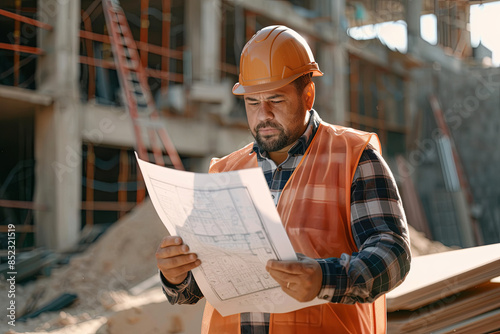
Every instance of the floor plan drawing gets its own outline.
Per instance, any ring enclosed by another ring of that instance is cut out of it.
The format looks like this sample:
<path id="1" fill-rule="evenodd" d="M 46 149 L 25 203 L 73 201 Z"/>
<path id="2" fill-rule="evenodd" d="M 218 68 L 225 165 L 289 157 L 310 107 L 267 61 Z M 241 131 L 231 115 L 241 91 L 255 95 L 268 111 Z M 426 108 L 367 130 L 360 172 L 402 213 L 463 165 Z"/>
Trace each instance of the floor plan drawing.
<path id="1" fill-rule="evenodd" d="M 328 302 L 322 299 L 316 298 L 308 302 L 300 302 L 284 292 L 281 287 L 268 273 L 265 268 L 268 260 L 297 261 L 297 256 L 282 223 L 261 169 L 255 168 L 212 174 L 181 171 L 152 164 L 137 158 L 150 197 L 155 209 L 170 235 L 179 235 L 192 253 L 196 253 L 202 264 L 191 271 L 195 281 L 206 299 L 223 316 L 245 312 L 261 312 L 282 313 Z"/>
<path id="2" fill-rule="evenodd" d="M 177 227 L 177 233 L 192 250 L 197 253 L 202 262 L 201 269 L 209 282 L 215 294 L 222 300 L 225 300 L 280 286 L 264 269 L 267 260 L 279 258 L 270 240 L 249 194 L 245 187 L 237 187 L 220 190 L 200 190 L 192 191 L 152 179 L 157 195 L 162 201 L 162 209 L 170 213 L 175 210 L 177 219 L 184 221 L 183 225 Z M 180 206 L 167 198 L 178 195 Z"/>

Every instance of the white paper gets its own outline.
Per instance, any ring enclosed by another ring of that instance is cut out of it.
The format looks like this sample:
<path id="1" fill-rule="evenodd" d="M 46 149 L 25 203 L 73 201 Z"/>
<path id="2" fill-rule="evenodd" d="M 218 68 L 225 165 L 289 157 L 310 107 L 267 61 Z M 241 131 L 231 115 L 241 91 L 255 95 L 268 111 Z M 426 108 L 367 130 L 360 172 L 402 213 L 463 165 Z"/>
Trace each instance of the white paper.
<path id="1" fill-rule="evenodd" d="M 205 297 L 223 316 L 245 312 L 283 313 L 327 302 L 318 298 L 306 303 L 302 303 L 287 295 L 265 269 L 266 262 L 270 259 L 289 260 L 297 260 L 296 255 L 283 227 L 268 188 L 261 169 L 257 168 L 214 174 L 186 172 L 159 166 L 137 159 L 152 202 L 159 216 L 171 235 L 179 235 L 201 261 L 201 266 L 193 270 L 194 277 Z"/>

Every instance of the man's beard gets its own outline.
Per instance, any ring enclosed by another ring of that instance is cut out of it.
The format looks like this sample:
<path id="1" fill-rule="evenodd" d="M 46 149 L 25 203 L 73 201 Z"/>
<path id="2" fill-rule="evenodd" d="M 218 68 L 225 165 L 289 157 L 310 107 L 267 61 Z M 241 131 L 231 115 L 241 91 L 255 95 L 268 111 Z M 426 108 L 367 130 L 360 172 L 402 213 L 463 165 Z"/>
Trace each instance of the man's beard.
<path id="1" fill-rule="evenodd" d="M 286 133 L 283 127 L 278 124 L 273 123 L 268 120 L 267 122 L 261 123 L 255 128 L 256 134 L 255 138 L 260 149 L 269 152 L 273 152 L 278 151 L 291 144 L 289 134 Z M 263 127 L 271 127 L 275 129 L 279 130 L 278 138 L 274 139 L 266 139 L 266 137 L 272 137 L 270 136 L 263 136 L 259 134 L 258 130 Z"/>

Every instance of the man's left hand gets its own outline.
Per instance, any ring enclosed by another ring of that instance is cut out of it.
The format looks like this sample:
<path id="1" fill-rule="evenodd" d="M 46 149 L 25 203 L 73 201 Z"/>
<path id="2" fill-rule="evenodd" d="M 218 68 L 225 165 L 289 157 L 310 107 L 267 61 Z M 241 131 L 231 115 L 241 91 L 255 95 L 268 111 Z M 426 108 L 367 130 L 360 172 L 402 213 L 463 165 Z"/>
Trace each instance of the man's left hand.
<path id="1" fill-rule="evenodd" d="M 311 258 L 305 256 L 301 254 L 297 254 L 299 259 L 295 261 L 286 261 L 270 260 L 267 262 L 266 269 L 275 280 L 280 284 L 283 291 L 300 302 L 306 302 L 315 298 L 318 294 L 322 285 L 322 271 L 318 262 Z"/>

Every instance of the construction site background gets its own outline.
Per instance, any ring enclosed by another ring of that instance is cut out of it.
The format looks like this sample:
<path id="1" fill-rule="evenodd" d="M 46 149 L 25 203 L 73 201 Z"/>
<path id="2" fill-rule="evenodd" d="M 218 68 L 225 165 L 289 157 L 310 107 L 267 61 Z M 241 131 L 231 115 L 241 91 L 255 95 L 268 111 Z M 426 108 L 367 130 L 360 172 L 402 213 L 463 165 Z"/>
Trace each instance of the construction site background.
<path id="1" fill-rule="evenodd" d="M 187 171 L 206 172 L 211 157 L 223 156 L 253 140 L 247 126 L 243 101 L 231 94 L 231 86 L 238 81 L 239 56 L 246 41 L 261 27 L 283 23 L 305 36 L 325 76 L 315 80 L 317 88 L 316 110 L 325 121 L 377 133 L 381 140 L 384 155 L 396 177 L 412 232 L 415 255 L 500 242 L 499 138 L 500 128 L 500 68 L 492 66 L 492 52 L 481 43 L 476 48 L 471 44 L 470 7 L 495 1 L 388 0 L 334 1 L 308 0 L 271 1 L 195 0 L 121 0 L 123 8 L 160 120 Z M 17 268 L 17 303 L 18 319 L 65 293 L 77 295 L 78 300 L 62 313 L 47 313 L 12 328 L 2 321 L 0 328 L 17 332 L 58 330 L 86 333 L 123 333 L 148 332 L 192 333 L 191 326 L 197 326 L 202 306 L 175 308 L 168 306 L 157 286 L 132 290 L 156 273 L 154 252 L 162 235 L 167 233 L 150 205 L 134 154 L 140 136 L 152 161 L 155 151 L 146 130 L 138 136 L 117 71 L 113 47 L 101 0 L 4 0 L 0 9 L 0 267 L 7 274 L 9 241 L 15 241 Z M 378 25 L 388 22 L 404 27 L 405 48 L 392 46 L 378 33 Z M 436 43 L 432 44 L 422 38 L 421 16 L 434 15 L 436 22 Z M 161 159 L 173 168 L 171 154 L 164 150 Z"/>

